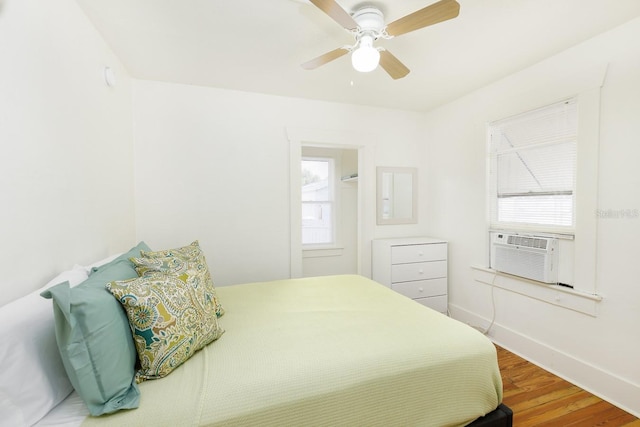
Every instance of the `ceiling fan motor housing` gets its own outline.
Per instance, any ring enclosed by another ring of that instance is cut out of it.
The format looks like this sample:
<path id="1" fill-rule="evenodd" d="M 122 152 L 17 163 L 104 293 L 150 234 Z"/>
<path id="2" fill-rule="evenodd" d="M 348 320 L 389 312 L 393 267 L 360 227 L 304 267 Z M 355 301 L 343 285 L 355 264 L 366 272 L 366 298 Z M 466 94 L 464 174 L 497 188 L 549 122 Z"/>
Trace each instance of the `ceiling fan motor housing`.
<path id="1" fill-rule="evenodd" d="M 381 11 L 373 7 L 365 7 L 354 12 L 352 16 L 358 25 L 361 32 L 372 32 L 377 35 L 385 28 L 384 17 Z"/>

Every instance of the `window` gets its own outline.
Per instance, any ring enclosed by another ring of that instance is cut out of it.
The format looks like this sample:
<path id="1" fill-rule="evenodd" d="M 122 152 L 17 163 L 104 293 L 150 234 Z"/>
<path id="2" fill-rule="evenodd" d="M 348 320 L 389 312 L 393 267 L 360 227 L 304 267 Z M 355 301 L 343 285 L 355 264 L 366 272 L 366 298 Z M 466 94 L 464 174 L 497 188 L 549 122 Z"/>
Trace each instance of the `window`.
<path id="1" fill-rule="evenodd" d="M 553 232 L 573 232 L 575 225 L 575 200 L 578 114 L 576 98 L 494 122 L 489 124 L 490 168 L 490 219 L 492 228 L 501 229 L 517 229 Z"/>
<path id="2" fill-rule="evenodd" d="M 301 160 L 302 190 L 302 245 L 327 245 L 335 243 L 335 210 L 334 169 L 334 160 L 330 158 L 305 158 Z"/>

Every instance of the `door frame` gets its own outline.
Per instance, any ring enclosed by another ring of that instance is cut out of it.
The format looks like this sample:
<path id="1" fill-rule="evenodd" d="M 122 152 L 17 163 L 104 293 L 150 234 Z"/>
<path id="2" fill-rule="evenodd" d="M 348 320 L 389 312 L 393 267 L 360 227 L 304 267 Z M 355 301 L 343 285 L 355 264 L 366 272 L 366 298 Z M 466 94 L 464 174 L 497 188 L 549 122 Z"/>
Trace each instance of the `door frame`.
<path id="1" fill-rule="evenodd" d="M 349 131 L 334 131 L 330 130 L 286 127 L 290 148 L 290 278 L 297 278 L 302 277 L 302 246 L 301 189 L 300 185 L 301 179 L 300 163 L 302 158 L 302 146 L 358 150 L 358 182 L 357 221 L 358 225 L 357 236 L 357 273 L 367 277 L 371 277 L 371 249 L 369 243 L 373 236 L 375 220 L 375 179 L 371 179 L 375 170 L 373 159 L 373 146 L 365 144 L 367 139 L 360 133 Z"/>

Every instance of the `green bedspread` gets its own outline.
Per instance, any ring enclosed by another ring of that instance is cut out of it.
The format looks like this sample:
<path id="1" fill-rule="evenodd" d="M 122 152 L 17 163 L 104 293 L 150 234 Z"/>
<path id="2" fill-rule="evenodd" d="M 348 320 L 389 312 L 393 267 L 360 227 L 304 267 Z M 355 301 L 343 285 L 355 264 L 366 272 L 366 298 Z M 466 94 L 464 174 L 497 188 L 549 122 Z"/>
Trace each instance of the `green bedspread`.
<path id="1" fill-rule="evenodd" d="M 423 306 L 364 277 L 347 275 L 247 284 L 217 288 L 218 295 L 227 312 L 219 321 L 227 331 L 220 339 L 207 346 L 166 378 L 140 383 L 141 401 L 140 408 L 97 418 L 87 418 L 83 425 L 158 426 L 462 426 L 495 409 L 502 399 L 502 386 L 494 345 L 478 331 Z"/>

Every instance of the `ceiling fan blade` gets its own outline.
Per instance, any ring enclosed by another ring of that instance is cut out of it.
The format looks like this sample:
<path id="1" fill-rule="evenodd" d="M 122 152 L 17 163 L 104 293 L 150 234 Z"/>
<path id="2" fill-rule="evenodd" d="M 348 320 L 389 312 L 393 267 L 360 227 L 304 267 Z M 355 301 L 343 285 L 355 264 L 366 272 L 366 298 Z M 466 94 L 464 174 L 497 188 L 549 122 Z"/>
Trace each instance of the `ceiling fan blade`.
<path id="1" fill-rule="evenodd" d="M 345 55 L 350 51 L 344 48 L 337 48 L 318 57 L 302 64 L 301 67 L 307 70 L 312 70 L 327 63 L 332 61 Z"/>
<path id="2" fill-rule="evenodd" d="M 386 50 L 382 50 L 380 53 L 380 66 L 394 79 L 399 79 L 404 77 L 411 71 L 392 54 Z"/>
<path id="3" fill-rule="evenodd" d="M 438 23 L 457 17 L 459 13 L 460 6 L 456 0 L 442 0 L 426 7 L 399 19 L 389 24 L 386 29 L 388 34 L 392 36 L 397 36 Z"/>
<path id="4" fill-rule="evenodd" d="M 324 12 L 336 22 L 343 27 L 348 30 L 356 29 L 358 25 L 351 15 L 347 12 L 334 0 L 310 0 L 313 4 Z"/>

